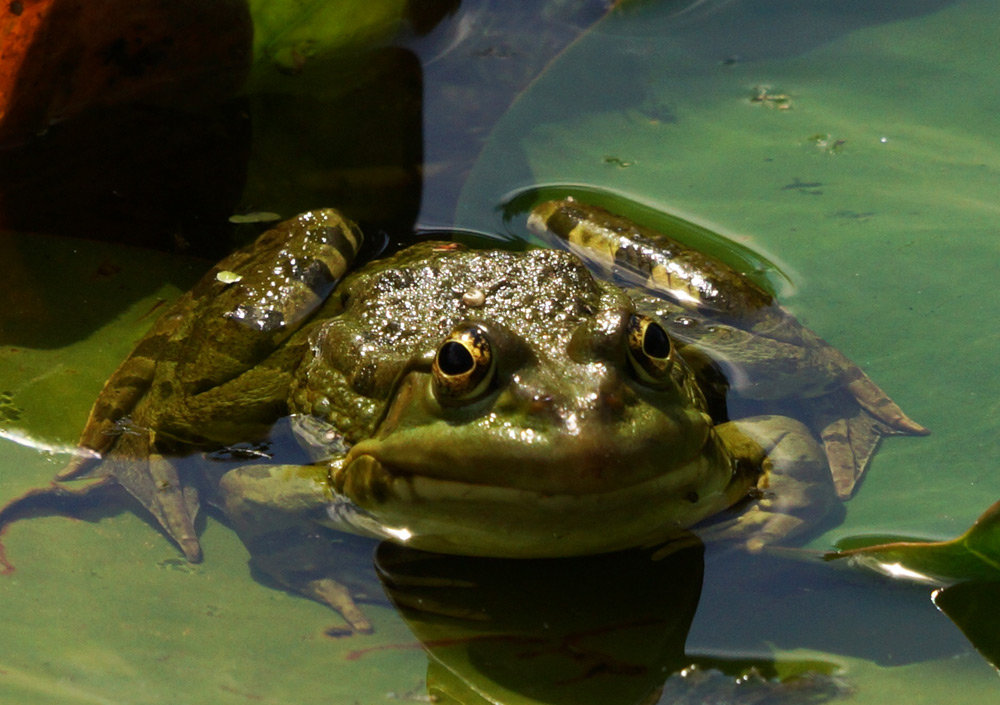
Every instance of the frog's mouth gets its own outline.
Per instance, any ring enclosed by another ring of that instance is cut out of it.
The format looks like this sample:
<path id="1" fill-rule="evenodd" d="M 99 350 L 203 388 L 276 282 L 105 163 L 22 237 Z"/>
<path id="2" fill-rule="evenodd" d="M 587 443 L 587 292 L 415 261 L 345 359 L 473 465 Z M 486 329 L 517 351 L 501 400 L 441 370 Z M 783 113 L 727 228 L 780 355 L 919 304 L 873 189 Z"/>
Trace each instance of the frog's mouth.
<path id="1" fill-rule="evenodd" d="M 354 525 L 357 530 L 425 550 L 446 553 L 502 557 L 549 557 L 592 554 L 661 543 L 677 535 L 683 529 L 733 503 L 729 474 L 715 472 L 715 465 L 701 453 L 667 471 L 630 484 L 583 492 L 555 492 L 430 475 L 381 460 L 362 445 L 355 446 L 344 465 L 332 476 L 335 494 L 357 506 L 366 526 Z"/>

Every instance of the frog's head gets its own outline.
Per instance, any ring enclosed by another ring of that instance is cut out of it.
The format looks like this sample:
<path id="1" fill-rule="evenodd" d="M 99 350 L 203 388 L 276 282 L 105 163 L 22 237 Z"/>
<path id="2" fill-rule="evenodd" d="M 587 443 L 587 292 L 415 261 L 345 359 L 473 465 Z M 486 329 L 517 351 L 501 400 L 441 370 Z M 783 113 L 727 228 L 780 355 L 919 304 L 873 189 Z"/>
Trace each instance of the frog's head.
<path id="1" fill-rule="evenodd" d="M 456 302 L 433 337 L 422 342 L 401 369 L 372 434 L 354 445 L 334 476 L 334 490 L 364 510 L 397 539 L 418 548 L 451 553 L 503 556 L 557 556 L 594 553 L 657 542 L 729 503 L 723 496 L 733 470 L 715 441 L 705 402 L 692 374 L 659 322 L 638 312 L 624 291 L 595 280 L 575 255 L 543 250 L 527 253 L 463 253 L 464 259 L 441 288 Z M 440 311 L 437 301 L 425 303 L 428 311 Z M 436 277 L 449 267 L 437 262 Z"/>

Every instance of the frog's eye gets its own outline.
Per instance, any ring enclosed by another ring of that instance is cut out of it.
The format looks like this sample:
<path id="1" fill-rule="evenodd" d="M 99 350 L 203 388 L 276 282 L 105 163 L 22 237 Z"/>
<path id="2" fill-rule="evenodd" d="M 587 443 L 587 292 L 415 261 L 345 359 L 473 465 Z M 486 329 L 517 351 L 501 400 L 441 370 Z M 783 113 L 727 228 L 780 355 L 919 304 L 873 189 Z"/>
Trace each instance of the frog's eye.
<path id="1" fill-rule="evenodd" d="M 481 396 L 489 389 L 493 379 L 495 366 L 492 350 L 485 331 L 477 326 L 468 326 L 453 331 L 438 349 L 432 367 L 436 393 L 440 401 L 455 403 L 471 401 Z"/>
<path id="2" fill-rule="evenodd" d="M 630 319 L 627 330 L 628 348 L 628 357 L 639 380 L 648 384 L 661 384 L 669 379 L 672 362 L 671 355 L 673 348 L 672 341 L 659 323 L 647 316 L 633 315 Z"/>

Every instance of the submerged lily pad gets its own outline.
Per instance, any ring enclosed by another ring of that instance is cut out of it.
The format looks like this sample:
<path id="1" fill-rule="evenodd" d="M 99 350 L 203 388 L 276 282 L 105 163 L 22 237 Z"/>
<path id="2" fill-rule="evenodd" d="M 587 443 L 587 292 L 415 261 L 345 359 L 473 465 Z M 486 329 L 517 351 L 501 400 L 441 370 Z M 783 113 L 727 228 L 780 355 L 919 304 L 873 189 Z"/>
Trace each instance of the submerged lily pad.
<path id="1" fill-rule="evenodd" d="M 363 57 L 365 51 L 388 43 L 398 31 L 406 5 L 406 0 L 339 0 L 333 3 L 322 0 L 252 0 L 249 5 L 254 27 L 254 53 L 255 65 L 252 82 L 279 85 L 282 91 L 312 92 L 321 78 L 315 75 L 332 61 Z M 352 81 L 347 72 L 325 79 L 331 92 Z M 313 73 L 313 79 L 308 82 L 288 80 L 289 76 L 308 72 Z"/>

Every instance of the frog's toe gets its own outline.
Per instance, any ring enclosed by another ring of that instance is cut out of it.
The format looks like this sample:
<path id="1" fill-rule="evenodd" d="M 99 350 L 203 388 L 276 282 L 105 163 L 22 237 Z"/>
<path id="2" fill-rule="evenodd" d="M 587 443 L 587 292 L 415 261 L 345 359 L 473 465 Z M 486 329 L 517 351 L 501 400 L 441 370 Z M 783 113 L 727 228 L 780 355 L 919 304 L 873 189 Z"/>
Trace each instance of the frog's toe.
<path id="1" fill-rule="evenodd" d="M 145 461 L 126 456 L 114 456 L 107 461 L 108 466 L 104 471 L 137 500 L 151 513 L 171 539 L 175 542 L 190 562 L 195 563 L 202 561 L 202 553 L 194 523 L 201 505 L 197 489 L 182 482 L 173 464 L 162 456 L 152 453 Z"/>
<path id="2" fill-rule="evenodd" d="M 847 388 L 860 406 L 889 427 L 892 433 L 907 435 L 928 435 L 931 431 L 907 416 L 903 410 L 860 370 L 855 367 L 854 378 L 847 384 Z"/>
<path id="3" fill-rule="evenodd" d="M 180 541 L 179 545 L 187 560 L 192 563 L 198 563 L 203 559 L 203 555 L 200 543 L 197 538 L 187 538 Z"/>
<path id="4" fill-rule="evenodd" d="M 186 506 L 161 505 L 152 511 L 164 529 L 175 542 L 184 554 L 186 559 L 192 563 L 200 563 L 204 556 L 194 527 L 193 518 L 188 512 Z"/>
<path id="5" fill-rule="evenodd" d="M 330 578 L 323 578 L 306 582 L 298 591 L 313 599 L 329 606 L 340 614 L 348 624 L 346 626 L 336 625 L 325 630 L 326 635 L 338 637 L 357 633 L 368 634 L 373 633 L 373 627 L 363 612 L 357 605 L 347 587 Z"/>
<path id="6" fill-rule="evenodd" d="M 737 545 L 742 545 L 748 552 L 755 553 L 788 537 L 797 534 L 807 527 L 807 521 L 794 515 L 771 511 L 760 506 L 754 506 L 735 518 L 711 524 L 698 532 L 701 539 L 707 542 L 733 542 Z"/>
<path id="7" fill-rule="evenodd" d="M 189 562 L 196 563 L 202 561 L 202 551 L 194 524 L 200 504 L 195 488 L 181 485 L 174 472 L 171 483 L 161 481 L 149 509 L 180 548 Z"/>
<path id="8" fill-rule="evenodd" d="M 793 515 L 768 511 L 762 508 L 758 508 L 749 512 L 745 518 L 746 522 L 741 527 L 742 531 L 746 532 L 750 535 L 745 541 L 744 547 L 751 553 L 759 552 L 767 546 L 777 543 L 783 538 L 797 534 L 806 526 L 806 522 L 801 518 Z"/>

